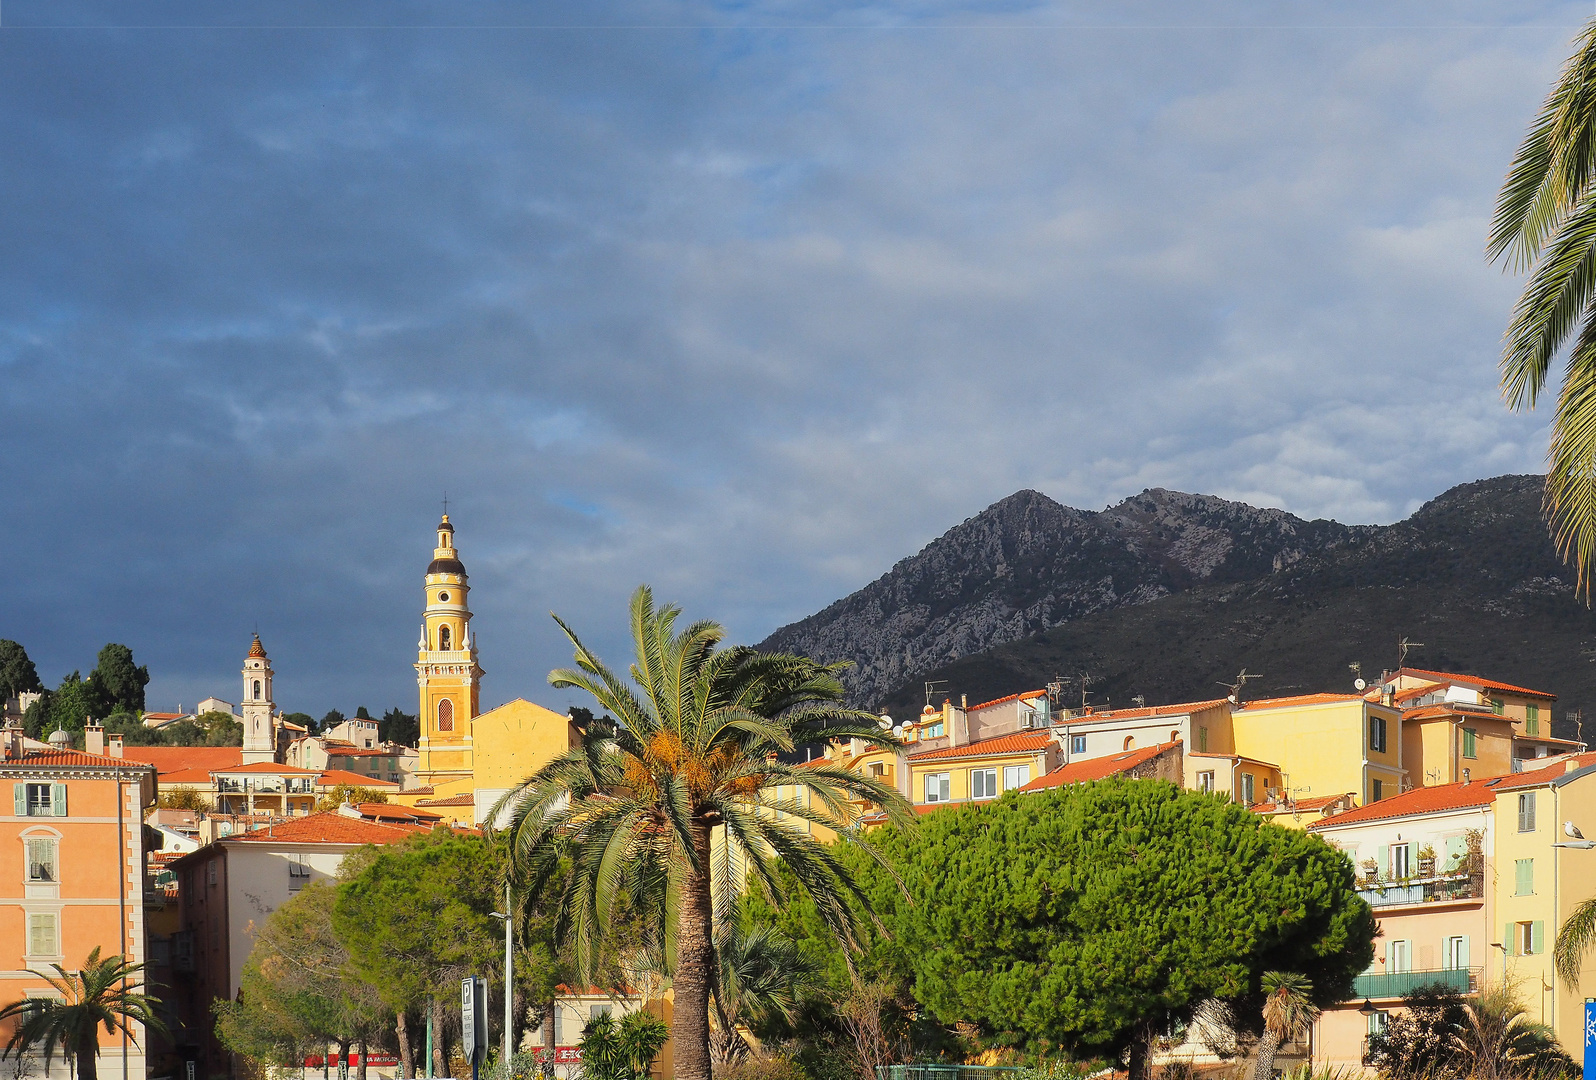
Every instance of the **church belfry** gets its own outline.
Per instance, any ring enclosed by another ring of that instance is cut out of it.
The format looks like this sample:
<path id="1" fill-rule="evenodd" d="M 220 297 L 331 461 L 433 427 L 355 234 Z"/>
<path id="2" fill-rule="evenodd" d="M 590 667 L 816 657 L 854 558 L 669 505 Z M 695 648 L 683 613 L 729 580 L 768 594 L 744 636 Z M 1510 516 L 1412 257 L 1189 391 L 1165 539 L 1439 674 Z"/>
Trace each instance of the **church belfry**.
<path id="1" fill-rule="evenodd" d="M 243 667 L 243 696 L 241 708 L 243 731 L 243 763 L 274 762 L 276 753 L 276 740 L 273 722 L 272 671 L 271 664 L 258 636 L 255 635 Z"/>
<path id="2" fill-rule="evenodd" d="M 438 542 L 425 576 L 424 593 L 425 606 L 416 669 L 418 673 L 420 727 L 418 777 L 423 784 L 443 783 L 472 773 L 471 721 L 478 715 L 480 677 L 484 674 L 477 662 L 476 644 L 470 629 L 467 576 L 454 546 L 453 527 L 446 513 L 437 528 Z"/>

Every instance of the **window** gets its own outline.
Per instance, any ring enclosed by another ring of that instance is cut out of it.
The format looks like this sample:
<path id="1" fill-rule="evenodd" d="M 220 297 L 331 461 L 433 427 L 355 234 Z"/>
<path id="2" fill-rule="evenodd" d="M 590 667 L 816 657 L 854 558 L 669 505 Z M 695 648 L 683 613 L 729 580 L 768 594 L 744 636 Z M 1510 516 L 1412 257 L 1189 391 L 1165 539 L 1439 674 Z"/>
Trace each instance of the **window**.
<path id="1" fill-rule="evenodd" d="M 998 794 L 996 769 L 975 769 L 970 772 L 971 792 L 971 799 L 984 799 L 995 798 Z"/>
<path id="2" fill-rule="evenodd" d="M 439 651 L 449 651 L 451 647 L 451 628 L 447 625 L 442 625 L 439 630 Z"/>
<path id="3" fill-rule="evenodd" d="M 1241 779 L 1241 785 L 1242 805 L 1251 806 L 1255 801 L 1255 777 L 1251 774 L 1242 774 Z"/>
<path id="4" fill-rule="evenodd" d="M 1379 779 L 1371 779 L 1370 798 L 1370 802 L 1377 802 L 1381 800 L 1383 796 L 1383 782 Z"/>
<path id="5" fill-rule="evenodd" d="M 1489 700 L 1492 712 L 1497 715 L 1503 715 L 1505 706 L 1503 700 L 1498 698 L 1494 698 Z"/>
<path id="6" fill-rule="evenodd" d="M 923 733 L 923 738 L 929 739 L 940 738 L 945 734 L 944 722 L 940 720 L 926 727 Z"/>
<path id="7" fill-rule="evenodd" d="M 1387 731 L 1386 718 L 1372 715 L 1369 720 L 1369 731 L 1368 740 L 1370 752 L 1385 752 L 1387 747 L 1386 735 Z"/>
<path id="8" fill-rule="evenodd" d="M 1208 730 L 1206 726 L 1199 726 L 1197 736 L 1198 752 L 1208 752 Z"/>
<path id="9" fill-rule="evenodd" d="M 1124 739 L 1123 746 L 1123 750 L 1128 751 L 1134 748 L 1135 744 L 1135 740 L 1133 736 L 1128 736 Z"/>
<path id="10" fill-rule="evenodd" d="M 590 1006 L 590 1022 L 602 1016 L 612 1015 L 613 1005 L 606 1003 L 604 1004 L 595 1004 Z"/>
<path id="11" fill-rule="evenodd" d="M 1030 781 L 1030 765 L 1019 765 L 1017 766 L 1005 766 L 1003 772 L 1003 787 L 1005 791 L 1012 790 L 1022 787 Z"/>
<path id="12" fill-rule="evenodd" d="M 27 883 L 52 883 L 60 881 L 57 863 L 57 842 L 52 839 L 28 839 L 25 843 L 26 851 Z"/>
<path id="13" fill-rule="evenodd" d="M 1466 969 L 1469 965 L 1469 940 L 1467 936 L 1452 936 L 1444 939 L 1444 968 L 1448 970 L 1455 970 Z"/>
<path id="14" fill-rule="evenodd" d="M 1475 729 L 1471 728 L 1463 728 L 1463 758 L 1473 759 L 1477 757 L 1477 733 Z"/>
<path id="15" fill-rule="evenodd" d="M 1540 921 L 1526 921 L 1510 924 L 1507 928 L 1507 938 L 1514 955 L 1523 956 L 1539 955 L 1544 952 L 1544 924 Z"/>
<path id="16" fill-rule="evenodd" d="M 1518 832 L 1536 832 L 1536 793 L 1532 791 L 1523 793 L 1518 796 Z"/>
<path id="17" fill-rule="evenodd" d="M 870 771 L 872 776 L 876 778 L 884 778 L 885 774 L 885 764 L 881 762 L 877 762 L 870 765 Z"/>
<path id="18" fill-rule="evenodd" d="M 1197 787 L 1200 792 L 1209 793 L 1213 793 L 1215 789 L 1215 773 L 1211 770 L 1197 773 Z"/>
<path id="19" fill-rule="evenodd" d="M 445 698 L 440 701 L 437 708 L 437 727 L 439 731 L 454 731 L 453 707 L 452 700 Z"/>
<path id="20" fill-rule="evenodd" d="M 65 784 L 37 783 L 15 783 L 13 787 L 14 797 L 14 812 L 15 816 L 46 817 L 67 817 L 67 789 Z"/>
<path id="21" fill-rule="evenodd" d="M 1388 944 L 1387 961 L 1387 973 L 1395 974 L 1411 971 L 1411 942 L 1406 940 L 1393 940 Z"/>
<path id="22" fill-rule="evenodd" d="M 1389 1012 L 1377 1010 L 1368 1016 L 1368 1034 L 1372 1036 L 1385 1031 L 1389 1023 Z"/>
<path id="23" fill-rule="evenodd" d="M 1083 754 L 1087 752 L 1087 738 L 1083 735 L 1076 735 L 1071 737 L 1070 751 L 1072 755 Z"/>
<path id="24" fill-rule="evenodd" d="M 298 891 L 308 882 L 312 874 L 311 867 L 305 864 L 302 856 L 291 857 L 288 865 L 289 887 L 291 891 Z"/>
<path id="25" fill-rule="evenodd" d="M 60 956 L 58 926 L 58 916 L 54 913 L 31 912 L 28 916 L 28 955 L 41 957 Z"/>
<path id="26" fill-rule="evenodd" d="M 1534 891 L 1533 868 L 1534 859 L 1520 859 L 1515 861 L 1515 895 L 1531 895 Z"/>
<path id="27" fill-rule="evenodd" d="M 925 803 L 947 802 L 950 797 L 950 773 L 937 773 L 935 774 L 927 774 L 924 778 Z"/>
<path id="28" fill-rule="evenodd" d="M 1539 712 L 1538 705 L 1532 703 L 1526 705 L 1526 734 L 1532 736 L 1538 735 L 1539 727 Z"/>
<path id="29" fill-rule="evenodd" d="M 1395 879 L 1400 879 L 1408 877 L 1410 872 L 1410 844 L 1399 844 L 1391 846 L 1391 876 Z"/>
<path id="30" fill-rule="evenodd" d="M 253 680 L 253 699 L 258 700 L 262 698 L 262 685 L 260 680 Z"/>

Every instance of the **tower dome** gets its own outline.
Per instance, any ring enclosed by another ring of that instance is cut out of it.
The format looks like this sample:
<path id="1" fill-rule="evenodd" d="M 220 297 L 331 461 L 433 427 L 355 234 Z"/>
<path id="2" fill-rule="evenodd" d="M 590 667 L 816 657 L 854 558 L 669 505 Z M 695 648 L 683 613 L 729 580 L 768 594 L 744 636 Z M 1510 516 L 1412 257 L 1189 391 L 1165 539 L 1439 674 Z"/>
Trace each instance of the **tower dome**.
<path id="1" fill-rule="evenodd" d="M 63 729 L 59 727 L 48 736 L 48 742 L 51 747 L 57 749 L 68 749 L 71 747 L 72 739 L 71 735 Z"/>

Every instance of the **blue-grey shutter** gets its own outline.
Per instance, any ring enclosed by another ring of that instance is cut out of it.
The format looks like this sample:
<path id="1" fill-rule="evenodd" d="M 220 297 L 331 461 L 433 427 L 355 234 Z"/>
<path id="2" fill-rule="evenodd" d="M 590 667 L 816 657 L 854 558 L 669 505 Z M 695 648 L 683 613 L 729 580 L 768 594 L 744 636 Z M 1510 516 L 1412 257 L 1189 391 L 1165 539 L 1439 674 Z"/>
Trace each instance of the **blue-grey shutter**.
<path id="1" fill-rule="evenodd" d="M 51 788 L 51 800 L 53 816 L 60 817 L 68 817 L 67 800 L 67 785 L 63 783 L 52 783 Z"/>
<path id="2" fill-rule="evenodd" d="M 27 799 L 27 784 L 18 782 L 13 784 L 14 800 L 14 814 L 19 817 L 26 816 L 28 812 Z"/>

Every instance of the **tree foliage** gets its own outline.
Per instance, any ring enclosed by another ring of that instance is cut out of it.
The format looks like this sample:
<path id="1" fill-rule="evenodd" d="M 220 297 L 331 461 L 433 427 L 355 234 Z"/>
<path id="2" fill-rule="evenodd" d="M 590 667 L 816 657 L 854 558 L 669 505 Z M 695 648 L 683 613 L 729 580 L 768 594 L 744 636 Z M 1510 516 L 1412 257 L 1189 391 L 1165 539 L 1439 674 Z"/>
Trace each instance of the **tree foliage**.
<path id="1" fill-rule="evenodd" d="M 322 796 L 315 805 L 315 812 L 335 811 L 344 804 L 359 805 L 363 803 L 385 804 L 390 801 L 386 791 L 349 784 L 338 784 Z"/>
<path id="2" fill-rule="evenodd" d="M 385 742 L 390 742 L 409 747 L 418 746 L 420 730 L 418 717 L 404 712 L 396 706 L 388 710 L 379 722 L 379 738 Z"/>
<path id="3" fill-rule="evenodd" d="M 44 689 L 33 663 L 20 643 L 7 639 L 0 639 L 0 700 L 28 692 L 38 692 Z"/>
<path id="4" fill-rule="evenodd" d="M 584 1077 L 588 1080 L 647 1080 L 652 1063 L 658 1057 L 669 1037 L 669 1029 L 663 1020 L 643 1010 L 636 1010 L 618 1021 L 608 1012 L 602 1012 L 585 1025 L 580 1045 Z"/>
<path id="5" fill-rule="evenodd" d="M 128 962 L 122 955 L 102 957 L 98 945 L 89 954 L 81 970 L 69 973 L 58 964 L 51 965 L 55 975 L 43 975 L 59 998 L 23 998 L 0 1009 L 0 1023 L 11 1021 L 16 1024 L 3 1056 L 26 1052 L 43 1045 L 47 1066 L 58 1049 L 72 1057 L 79 1080 L 96 1080 L 100 1030 L 111 1036 L 122 1030 L 136 1043 L 135 1023 L 164 1034 L 167 1029 L 156 1013 L 156 999 L 141 993 L 143 983 L 136 978 L 145 965 Z"/>
<path id="6" fill-rule="evenodd" d="M 114 712 L 137 713 L 145 709 L 145 688 L 151 679 L 147 667 L 135 665 L 131 649 L 119 643 L 108 643 L 99 652 L 95 669 L 91 672 L 88 681 L 103 711 L 95 715 L 102 717 Z"/>

